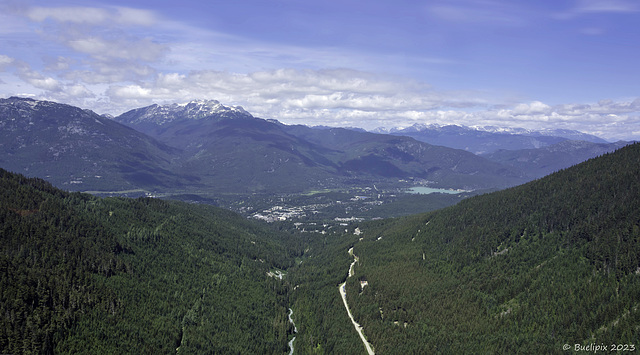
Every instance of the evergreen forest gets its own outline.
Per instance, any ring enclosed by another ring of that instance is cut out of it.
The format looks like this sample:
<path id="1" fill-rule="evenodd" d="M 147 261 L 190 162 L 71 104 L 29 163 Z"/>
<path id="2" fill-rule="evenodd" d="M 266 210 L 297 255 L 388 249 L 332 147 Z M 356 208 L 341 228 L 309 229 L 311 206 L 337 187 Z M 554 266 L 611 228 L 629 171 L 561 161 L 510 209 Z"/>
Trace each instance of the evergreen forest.
<path id="1" fill-rule="evenodd" d="M 562 353 L 564 344 L 574 345 L 605 344 L 610 352 L 613 345 L 621 345 L 629 350 L 640 343 L 640 160 L 640 145 L 636 144 L 527 184 L 499 192 L 468 198 L 454 206 L 429 213 L 391 220 L 375 221 L 360 225 L 362 233 L 353 246 L 359 260 L 355 265 L 355 275 L 347 280 L 347 295 L 355 317 L 364 328 L 369 340 L 380 353 Z M 368 283 L 363 289 L 360 280 Z"/>
<path id="2" fill-rule="evenodd" d="M 346 312 L 337 286 L 346 281 L 346 297 L 350 310 L 377 354 L 567 353 L 563 346 L 595 344 L 635 352 L 640 344 L 640 146 L 635 144 L 517 187 L 464 199 L 455 205 L 424 214 L 348 224 L 338 234 L 305 234 L 245 219 L 235 213 L 212 206 L 149 198 L 104 198 L 59 190 L 45 181 L 0 170 L 0 353 L 25 354 L 87 353 L 92 354 L 290 354 L 289 342 L 295 335 L 294 354 L 362 354 L 366 351 Z"/>
<path id="3" fill-rule="evenodd" d="M 86 194 L 64 192 L 39 179 L 29 179 L 2 170 L 0 174 L 0 276 L 0 353 L 28 353 L 158 354 L 165 353 L 283 353 L 288 350 L 287 292 L 283 282 L 267 275 L 270 270 L 289 268 L 297 251 L 295 244 L 286 241 L 287 234 L 278 234 L 225 210 L 205 205 L 193 205 L 156 199 L 97 198 Z"/>

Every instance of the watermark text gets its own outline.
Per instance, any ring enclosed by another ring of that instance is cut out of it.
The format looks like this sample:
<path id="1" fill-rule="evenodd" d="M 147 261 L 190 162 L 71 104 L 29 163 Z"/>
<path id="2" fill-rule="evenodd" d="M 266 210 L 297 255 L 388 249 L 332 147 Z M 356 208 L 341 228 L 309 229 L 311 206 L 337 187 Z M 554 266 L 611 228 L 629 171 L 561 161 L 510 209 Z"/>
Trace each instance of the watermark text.
<path id="1" fill-rule="evenodd" d="M 611 343 L 613 344 L 597 343 L 590 343 L 588 344 L 564 344 L 562 349 L 566 351 L 572 350 L 576 352 L 601 353 L 624 352 L 635 352 L 636 348 L 635 344 L 619 344 Z"/>

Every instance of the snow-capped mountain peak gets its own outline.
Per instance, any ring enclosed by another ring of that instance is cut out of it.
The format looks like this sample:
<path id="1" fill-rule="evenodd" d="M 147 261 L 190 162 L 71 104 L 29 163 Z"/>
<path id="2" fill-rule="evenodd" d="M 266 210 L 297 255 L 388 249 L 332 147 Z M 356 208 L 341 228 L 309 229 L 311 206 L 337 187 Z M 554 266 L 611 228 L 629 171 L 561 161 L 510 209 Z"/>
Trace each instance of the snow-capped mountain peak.
<path id="1" fill-rule="evenodd" d="M 183 120 L 195 120 L 211 118 L 216 120 L 245 117 L 253 117 L 240 106 L 227 106 L 222 104 L 216 100 L 191 100 L 193 101 L 182 103 L 176 103 L 165 105 L 160 105 L 156 104 L 142 108 L 131 110 L 117 117 L 118 121 L 128 124 L 134 124 L 151 123 L 160 126 L 171 122 Z"/>

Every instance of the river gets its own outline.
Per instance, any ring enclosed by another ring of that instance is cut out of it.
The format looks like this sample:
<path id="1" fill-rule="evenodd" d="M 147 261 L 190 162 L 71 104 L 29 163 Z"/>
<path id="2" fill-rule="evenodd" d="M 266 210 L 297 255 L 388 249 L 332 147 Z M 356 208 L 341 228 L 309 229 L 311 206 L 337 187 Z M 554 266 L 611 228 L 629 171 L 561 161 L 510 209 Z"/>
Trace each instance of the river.
<path id="1" fill-rule="evenodd" d="M 292 318 L 293 311 L 290 307 L 288 317 L 289 322 L 294 326 L 294 333 L 297 333 L 297 328 Z M 289 355 L 293 355 L 294 349 L 294 348 L 293 344 L 296 338 L 295 335 L 289 342 L 288 344 L 290 348 L 290 352 Z"/>

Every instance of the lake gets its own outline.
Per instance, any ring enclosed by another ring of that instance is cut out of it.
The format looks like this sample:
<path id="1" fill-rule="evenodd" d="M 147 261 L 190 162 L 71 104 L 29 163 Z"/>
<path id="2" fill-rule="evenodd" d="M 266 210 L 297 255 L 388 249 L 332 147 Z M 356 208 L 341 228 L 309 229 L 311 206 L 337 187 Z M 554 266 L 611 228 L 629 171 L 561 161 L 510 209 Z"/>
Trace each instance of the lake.
<path id="1" fill-rule="evenodd" d="M 417 194 L 426 194 L 437 193 L 458 194 L 463 192 L 465 191 L 459 190 L 445 189 L 433 188 L 421 186 L 417 187 L 413 187 L 408 189 L 407 191 L 408 193 Z"/>

